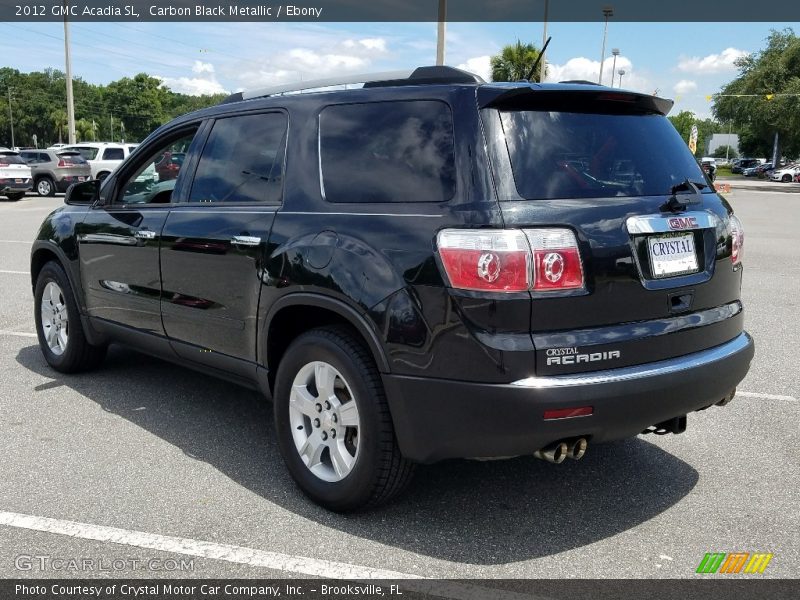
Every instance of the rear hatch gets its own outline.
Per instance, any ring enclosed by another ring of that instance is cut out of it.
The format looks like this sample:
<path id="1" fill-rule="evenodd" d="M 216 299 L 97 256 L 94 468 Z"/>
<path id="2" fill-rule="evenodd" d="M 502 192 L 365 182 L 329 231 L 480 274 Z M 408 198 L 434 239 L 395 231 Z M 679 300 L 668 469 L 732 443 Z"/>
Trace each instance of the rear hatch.
<path id="1" fill-rule="evenodd" d="M 529 328 L 536 351 L 536 372 L 542 375 L 571 373 L 633 365 L 680 356 L 724 343 L 739 334 L 743 326 L 740 299 L 742 228 L 665 115 L 672 103 L 667 100 L 592 86 L 563 86 L 550 89 L 533 86 L 500 89 L 487 86 L 479 89 L 478 98 L 505 228 L 526 230 L 532 248 L 533 274 Z M 558 240 L 564 235 L 576 245 L 579 264 L 570 264 L 569 244 Z"/>
<path id="2" fill-rule="evenodd" d="M 59 176 L 78 177 L 80 181 L 84 180 L 91 177 L 91 168 L 89 164 L 78 151 L 67 151 L 57 153 L 58 161 L 56 165 Z"/>
<path id="3" fill-rule="evenodd" d="M 4 187 L 22 187 L 30 182 L 31 175 L 31 170 L 24 160 L 15 153 L 4 153 L 0 155 L 0 184 Z"/>

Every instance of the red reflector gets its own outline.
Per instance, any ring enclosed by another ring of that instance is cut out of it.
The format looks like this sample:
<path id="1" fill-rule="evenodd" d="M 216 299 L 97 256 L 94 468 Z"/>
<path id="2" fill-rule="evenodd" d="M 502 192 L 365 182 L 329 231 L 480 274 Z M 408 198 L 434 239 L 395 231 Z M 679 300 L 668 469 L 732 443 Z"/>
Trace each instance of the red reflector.
<path id="1" fill-rule="evenodd" d="M 544 413 L 544 420 L 550 420 L 570 418 L 576 417 L 589 416 L 593 414 L 593 406 L 586 406 L 584 407 L 580 407 L 546 410 Z"/>

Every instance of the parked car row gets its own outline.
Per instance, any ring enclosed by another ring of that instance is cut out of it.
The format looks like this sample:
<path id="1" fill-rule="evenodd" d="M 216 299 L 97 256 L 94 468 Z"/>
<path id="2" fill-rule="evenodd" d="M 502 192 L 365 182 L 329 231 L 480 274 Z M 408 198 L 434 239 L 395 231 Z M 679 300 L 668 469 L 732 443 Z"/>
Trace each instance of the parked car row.
<path id="1" fill-rule="evenodd" d="M 41 196 L 51 196 L 58 192 L 65 192 L 73 184 L 95 179 L 103 180 L 109 175 L 134 151 L 138 144 L 127 144 L 100 142 L 87 142 L 73 145 L 57 144 L 45 149 L 25 148 L 21 150 L 16 149 L 0 148 L 0 194 L 11 200 L 18 200 L 24 196 L 26 192 L 34 191 Z M 174 179 L 177 175 L 177 171 L 183 159 L 183 153 L 174 153 L 169 156 L 165 155 L 156 167 L 160 181 Z"/>

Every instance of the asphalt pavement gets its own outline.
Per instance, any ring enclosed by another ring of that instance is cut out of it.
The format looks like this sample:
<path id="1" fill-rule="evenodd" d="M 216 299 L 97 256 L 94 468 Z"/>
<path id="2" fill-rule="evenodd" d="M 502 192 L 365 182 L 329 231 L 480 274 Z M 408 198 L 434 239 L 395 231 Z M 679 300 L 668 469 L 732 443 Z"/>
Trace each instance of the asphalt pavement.
<path id="1" fill-rule="evenodd" d="M 90 374 L 64 376 L 48 368 L 36 344 L 28 259 L 30 244 L 43 217 L 64 199 L 28 197 L 18 202 L 0 203 L 0 577 L 360 577 L 384 575 L 463 578 L 691 578 L 706 552 L 770 552 L 774 556 L 761 578 L 796 577 L 800 569 L 800 473 L 798 360 L 800 299 L 800 195 L 763 182 L 769 192 L 735 184 L 727 197 L 746 226 L 744 289 L 746 325 L 757 341 L 756 360 L 732 404 L 689 415 L 686 434 L 644 437 L 591 447 L 583 461 L 552 465 L 529 457 L 493 462 L 451 461 L 420 468 L 410 489 L 394 503 L 368 513 L 338 516 L 308 501 L 293 484 L 279 457 L 269 404 L 251 391 L 115 346 L 102 369 Z M 45 569 L 30 556 L 93 560 L 91 569 Z"/>

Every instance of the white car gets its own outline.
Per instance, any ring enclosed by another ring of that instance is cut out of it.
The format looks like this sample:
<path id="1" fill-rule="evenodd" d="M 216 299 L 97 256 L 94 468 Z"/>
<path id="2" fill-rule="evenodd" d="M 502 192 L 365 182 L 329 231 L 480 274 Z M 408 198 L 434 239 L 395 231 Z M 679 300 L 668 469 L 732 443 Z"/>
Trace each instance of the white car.
<path id="1" fill-rule="evenodd" d="M 24 196 L 26 192 L 32 190 L 32 176 L 31 169 L 27 164 L 16 152 L 5 149 L 0 152 L 0 195 L 5 196 L 10 200 L 15 201 L 20 199 Z"/>
<path id="2" fill-rule="evenodd" d="M 131 154 L 138 144 L 129 144 L 102 142 L 85 142 L 64 147 L 62 150 L 67 151 L 78 151 L 89 164 L 91 168 L 92 178 L 102 180 L 110 174 Z"/>
<path id="3" fill-rule="evenodd" d="M 772 171 L 769 178 L 774 181 L 778 181 L 786 183 L 793 182 L 795 175 L 800 174 L 800 164 L 791 164 Z"/>

